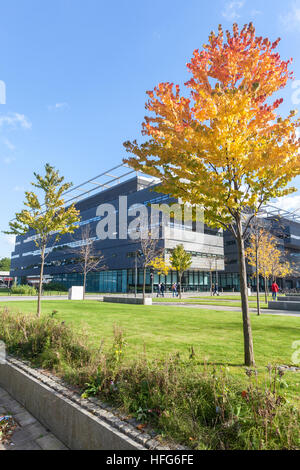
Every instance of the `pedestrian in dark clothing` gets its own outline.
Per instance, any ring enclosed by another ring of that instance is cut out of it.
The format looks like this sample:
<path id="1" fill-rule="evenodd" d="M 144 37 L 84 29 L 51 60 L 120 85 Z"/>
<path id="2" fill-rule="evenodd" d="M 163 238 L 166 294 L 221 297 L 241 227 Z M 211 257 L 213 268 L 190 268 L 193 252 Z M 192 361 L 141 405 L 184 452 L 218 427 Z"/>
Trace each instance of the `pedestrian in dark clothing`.
<path id="1" fill-rule="evenodd" d="M 219 296 L 218 287 L 218 283 L 216 283 L 214 287 L 213 295 L 215 295 Z"/>
<path id="2" fill-rule="evenodd" d="M 159 297 L 161 293 L 161 285 L 162 284 L 158 283 L 157 288 L 157 297 Z"/>

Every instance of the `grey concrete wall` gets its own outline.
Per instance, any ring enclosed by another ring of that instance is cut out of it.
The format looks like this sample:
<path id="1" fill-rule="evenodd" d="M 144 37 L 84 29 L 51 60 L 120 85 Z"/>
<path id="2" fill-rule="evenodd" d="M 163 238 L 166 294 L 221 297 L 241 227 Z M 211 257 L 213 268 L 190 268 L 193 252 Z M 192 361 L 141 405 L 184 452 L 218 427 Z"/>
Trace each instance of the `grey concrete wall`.
<path id="1" fill-rule="evenodd" d="M 102 419 L 92 413 L 93 404 L 88 400 L 81 400 L 77 394 L 77 402 L 65 395 L 71 396 L 75 394 L 52 380 L 44 375 L 43 384 L 38 377 L 38 373 L 26 366 L 21 367 L 19 361 L 11 360 L 4 364 L 0 364 L 0 386 L 4 389 L 23 406 L 70 449 L 80 450 L 146 450 L 152 448 L 159 448 L 159 443 L 154 441 L 149 435 L 140 433 L 107 411 L 102 410 L 102 414 L 107 420 Z M 89 402 L 85 409 L 79 402 Z"/>
<path id="2" fill-rule="evenodd" d="M 131 304 L 137 304 L 152 305 L 152 298 L 147 297 L 144 299 L 141 297 L 128 297 L 124 296 L 120 297 L 116 296 L 104 296 L 103 299 L 104 302 L 118 303 Z"/>
<path id="3" fill-rule="evenodd" d="M 269 301 L 268 304 L 268 308 L 271 309 L 278 310 L 295 311 L 299 313 L 300 313 L 300 301 L 296 302 L 298 301 Z"/>
<path id="4" fill-rule="evenodd" d="M 296 301 L 300 302 L 300 295 L 291 295 L 287 296 L 278 296 L 278 300 L 281 301 L 295 302 Z"/>

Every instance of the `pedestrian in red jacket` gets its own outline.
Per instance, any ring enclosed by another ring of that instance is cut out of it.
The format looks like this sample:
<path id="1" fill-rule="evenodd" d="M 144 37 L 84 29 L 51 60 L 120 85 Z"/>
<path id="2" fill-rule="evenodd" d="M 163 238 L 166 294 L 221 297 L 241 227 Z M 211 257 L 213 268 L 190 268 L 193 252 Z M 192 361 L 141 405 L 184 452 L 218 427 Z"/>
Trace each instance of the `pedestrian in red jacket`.
<path id="1" fill-rule="evenodd" d="M 276 282 L 275 281 L 273 282 L 271 287 L 273 300 L 277 300 L 277 296 L 279 289 L 279 288 Z"/>

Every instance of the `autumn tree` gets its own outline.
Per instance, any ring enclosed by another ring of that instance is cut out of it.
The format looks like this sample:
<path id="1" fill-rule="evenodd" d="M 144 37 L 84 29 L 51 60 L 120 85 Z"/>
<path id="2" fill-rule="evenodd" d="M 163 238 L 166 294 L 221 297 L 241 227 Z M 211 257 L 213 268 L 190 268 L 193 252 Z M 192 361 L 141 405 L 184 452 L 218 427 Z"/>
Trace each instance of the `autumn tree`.
<path id="1" fill-rule="evenodd" d="M 143 270 L 143 300 L 145 301 L 146 274 L 147 268 L 153 266 L 153 263 L 157 263 L 159 258 L 161 258 L 163 253 L 163 249 L 159 245 L 159 240 L 152 237 L 150 232 L 147 237 L 141 238 L 141 251 L 139 259 Z"/>
<path id="2" fill-rule="evenodd" d="M 153 268 L 153 270 L 157 272 L 157 274 L 167 276 L 169 272 L 170 268 L 170 267 L 165 261 L 163 256 L 157 256 L 151 261 L 149 265 Z"/>
<path id="3" fill-rule="evenodd" d="M 73 204 L 67 208 L 64 207 L 64 202 L 63 193 L 71 187 L 73 183 L 64 183 L 64 177 L 60 176 L 58 171 L 50 165 L 46 163 L 45 168 L 45 176 L 34 173 L 36 182 L 31 183 L 33 187 L 37 188 L 42 194 L 41 199 L 34 191 L 29 191 L 25 192 L 25 208 L 20 212 L 16 214 L 15 219 L 9 223 L 10 230 L 5 233 L 20 235 L 24 235 L 30 230 L 34 230 L 34 242 L 39 251 L 41 258 L 37 308 L 37 315 L 40 316 L 41 312 L 41 298 L 44 268 L 45 259 L 55 244 L 63 234 L 69 233 L 73 233 L 77 227 L 76 223 L 80 220 L 79 212 Z"/>
<path id="4" fill-rule="evenodd" d="M 79 246 L 73 249 L 72 252 L 76 255 L 75 262 L 76 266 L 75 270 L 78 271 L 78 267 L 83 276 L 83 301 L 85 298 L 87 277 L 88 273 L 105 269 L 104 258 L 100 251 L 95 249 L 95 240 L 91 234 L 91 229 L 89 223 L 81 228 L 81 235 L 79 241 L 78 239 Z"/>
<path id="5" fill-rule="evenodd" d="M 269 276 L 270 272 L 270 258 L 273 251 L 273 240 L 270 234 L 264 230 L 265 229 L 260 228 L 250 235 L 249 244 L 245 251 L 245 254 L 249 265 L 255 268 L 255 274 L 257 289 L 257 312 L 259 316 L 260 314 L 259 284 L 259 277 L 262 276 L 264 280 L 265 290 L 265 302 L 267 302 L 267 280 Z"/>
<path id="6" fill-rule="evenodd" d="M 171 83 L 161 83 L 151 91 L 147 92 L 149 99 L 145 107 L 150 113 L 143 124 L 143 134 L 150 138 L 140 145 L 136 141 L 124 143 L 126 150 L 134 155 L 125 161 L 134 168 L 159 178 L 161 182 L 159 190 L 192 205 L 201 205 L 205 211 L 205 220 L 209 225 L 231 231 L 237 241 L 242 307 L 245 364 L 249 366 L 255 364 L 248 301 L 244 242 L 251 219 L 257 214 L 261 206 L 271 199 L 294 192 L 294 188 L 287 188 L 288 183 L 300 172 L 299 140 L 296 134 L 300 121 L 295 119 L 296 112 L 292 111 L 283 119 L 275 113 L 283 100 L 278 98 L 272 102 L 272 95 L 285 87 L 292 74 L 289 70 L 290 60 L 283 61 L 276 50 L 280 39 L 272 43 L 269 39 L 256 36 L 255 29 L 251 23 L 241 30 L 234 24 L 232 33 L 228 30 L 225 36 L 220 25 L 217 35 L 213 31 L 202 50 L 196 50 L 187 66 L 193 77 L 185 84 L 191 95 L 181 95 L 179 86 Z M 246 211 L 249 216 L 243 224 L 243 217 Z"/>
<path id="7" fill-rule="evenodd" d="M 149 265 L 153 270 L 155 272 L 159 275 L 162 275 L 167 276 L 169 272 L 170 268 L 170 267 L 166 262 L 163 255 L 155 257 L 152 261 L 151 261 Z M 152 294 L 153 292 L 153 277 L 152 278 Z M 153 275 L 153 273 L 152 272 L 152 277 Z"/>
<path id="8" fill-rule="evenodd" d="M 296 271 L 293 265 L 286 258 L 286 254 L 274 246 L 273 245 L 273 249 L 271 253 L 270 262 L 270 267 L 269 269 L 270 273 L 269 277 L 274 281 L 278 278 L 283 279 L 293 274 L 296 274 Z"/>
<path id="9" fill-rule="evenodd" d="M 293 272 L 290 263 L 285 259 L 285 255 L 278 247 L 278 243 L 276 238 L 266 230 L 261 228 L 257 233 L 253 233 L 250 237 L 250 242 L 245 251 L 248 262 L 251 266 L 255 267 L 255 276 L 258 284 L 260 274 L 264 280 L 265 292 L 265 302 L 267 302 L 268 294 L 268 281 L 271 277 L 275 281 L 277 277 L 284 278 Z"/>
<path id="10" fill-rule="evenodd" d="M 172 251 L 170 258 L 171 266 L 177 271 L 179 280 L 179 296 L 181 300 L 182 294 L 182 277 L 185 271 L 191 266 L 192 262 L 192 258 L 190 254 L 186 252 L 183 245 L 179 243 Z"/>
<path id="11" fill-rule="evenodd" d="M 247 243 L 248 241 L 248 246 L 245 252 L 248 262 L 251 266 L 255 268 L 256 287 L 257 307 L 257 315 L 260 316 L 260 288 L 259 283 L 260 275 L 259 264 L 261 256 L 262 249 L 264 242 L 264 236 L 266 233 L 265 226 L 265 222 L 263 218 L 254 217 L 249 225 Z"/>

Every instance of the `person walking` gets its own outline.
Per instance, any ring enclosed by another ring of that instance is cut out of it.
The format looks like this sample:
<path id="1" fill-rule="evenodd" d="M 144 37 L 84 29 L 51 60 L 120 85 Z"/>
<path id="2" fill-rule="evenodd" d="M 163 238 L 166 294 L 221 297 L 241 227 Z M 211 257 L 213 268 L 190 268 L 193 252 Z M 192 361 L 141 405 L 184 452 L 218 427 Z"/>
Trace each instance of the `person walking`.
<path id="1" fill-rule="evenodd" d="M 175 296 L 178 297 L 178 286 L 176 282 L 174 284 L 174 288 Z"/>
<path id="2" fill-rule="evenodd" d="M 277 301 L 277 296 L 279 289 L 279 287 L 275 281 L 273 281 L 271 288 L 272 292 L 272 296 L 273 300 Z"/>
<path id="3" fill-rule="evenodd" d="M 176 285 L 174 282 L 172 285 L 172 296 L 175 297 L 176 293 Z"/>
<path id="4" fill-rule="evenodd" d="M 213 296 L 214 295 L 220 296 L 219 295 L 218 288 L 218 284 L 217 282 L 214 286 Z"/>
<path id="5" fill-rule="evenodd" d="M 161 283 L 161 296 L 164 297 L 165 285 L 164 283 Z"/>
<path id="6" fill-rule="evenodd" d="M 158 298 L 161 294 L 161 283 L 158 283 L 157 288 L 157 296 Z"/>

